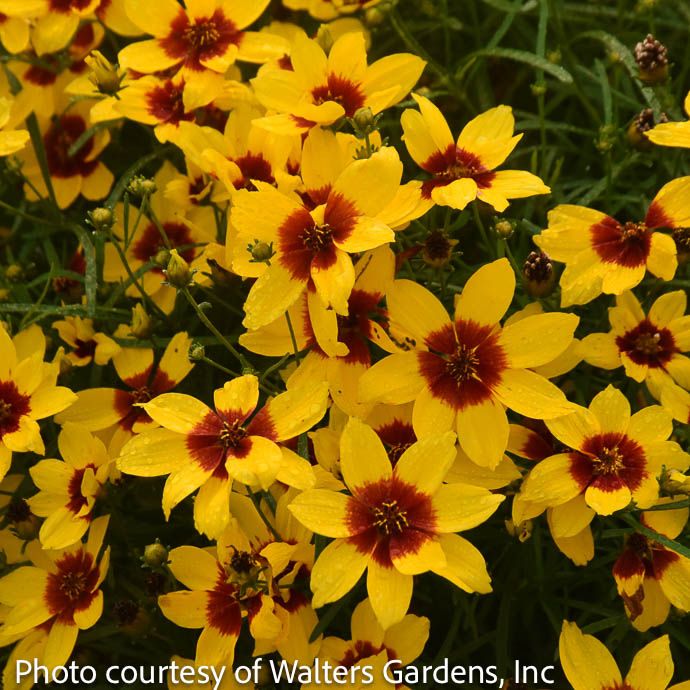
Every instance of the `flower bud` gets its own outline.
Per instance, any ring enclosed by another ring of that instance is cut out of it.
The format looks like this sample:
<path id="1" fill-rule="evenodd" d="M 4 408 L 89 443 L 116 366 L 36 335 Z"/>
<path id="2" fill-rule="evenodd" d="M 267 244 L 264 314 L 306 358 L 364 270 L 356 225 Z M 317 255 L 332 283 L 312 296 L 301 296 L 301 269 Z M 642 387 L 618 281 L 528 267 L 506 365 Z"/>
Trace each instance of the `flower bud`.
<path id="1" fill-rule="evenodd" d="M 330 53 L 330 51 L 334 43 L 334 39 L 330 30 L 328 26 L 324 24 L 320 25 L 315 38 L 316 41 L 326 54 Z"/>
<path id="2" fill-rule="evenodd" d="M 515 220 L 497 217 L 494 224 L 494 229 L 498 236 L 502 237 L 503 239 L 507 239 L 511 237 L 515 229 L 516 225 Z"/>
<path id="3" fill-rule="evenodd" d="M 375 131 L 376 129 L 378 118 L 374 114 L 370 107 L 366 106 L 358 109 L 353 115 L 352 122 L 356 134 L 361 138 Z"/>
<path id="4" fill-rule="evenodd" d="M 148 197 L 149 196 L 156 192 L 157 188 L 156 184 L 153 179 L 146 178 L 143 176 L 135 176 L 130 181 L 127 190 L 133 195 L 140 198 Z"/>
<path id="5" fill-rule="evenodd" d="M 672 231 L 672 238 L 675 243 L 677 251 L 677 259 L 680 264 L 686 264 L 690 259 L 690 227 L 686 228 L 677 228 Z"/>
<path id="6" fill-rule="evenodd" d="M 629 126 L 627 132 L 628 139 L 633 146 L 641 150 L 650 149 L 653 145 L 644 134 L 652 129 L 657 124 L 668 122 L 668 118 L 665 113 L 661 113 L 657 121 L 655 121 L 653 110 L 649 107 L 641 111 L 632 121 Z"/>
<path id="7" fill-rule="evenodd" d="M 11 264 L 5 268 L 5 278 L 9 281 L 7 282 L 16 283 L 20 282 L 24 279 L 25 275 L 24 269 L 18 264 Z"/>
<path id="8" fill-rule="evenodd" d="M 274 256 L 275 252 L 273 248 L 273 243 L 267 243 L 259 240 L 255 240 L 254 243 L 248 245 L 247 248 L 252 257 L 250 261 L 254 263 L 266 263 L 270 265 L 270 259 Z"/>
<path id="9" fill-rule="evenodd" d="M 205 347 L 200 343 L 196 342 L 192 342 L 188 351 L 188 358 L 190 362 L 195 362 L 202 361 L 205 357 Z"/>
<path id="10" fill-rule="evenodd" d="M 542 251 L 533 251 L 528 256 L 523 266 L 523 277 L 526 290 L 532 297 L 544 297 L 552 292 L 555 282 L 555 277 L 552 263 L 549 257 Z"/>
<path id="11" fill-rule="evenodd" d="M 124 77 L 124 73 L 119 71 L 117 67 L 108 61 L 99 50 L 93 50 L 84 60 L 91 70 L 88 77 L 101 94 L 113 95 L 119 91 L 121 87 L 121 83 Z"/>
<path id="12" fill-rule="evenodd" d="M 136 338 L 145 339 L 151 335 L 152 329 L 152 320 L 141 303 L 137 303 L 132 309 L 132 317 L 130 329 L 132 333 Z"/>
<path id="13" fill-rule="evenodd" d="M 168 550 L 157 539 L 155 542 L 146 546 L 144 550 L 144 554 L 142 560 L 145 565 L 151 568 L 160 568 L 168 562 Z"/>
<path id="14" fill-rule="evenodd" d="M 106 207 L 99 207 L 88 213 L 89 220 L 91 224 L 96 231 L 106 232 L 111 229 L 114 221 L 114 218 L 112 210 Z"/>
<path id="15" fill-rule="evenodd" d="M 667 48 L 649 33 L 644 40 L 638 43 L 635 47 L 634 54 L 635 60 L 639 69 L 639 79 L 645 83 L 652 85 L 664 82 L 668 76 L 668 53 Z"/>
<path id="16" fill-rule="evenodd" d="M 167 284 L 178 289 L 183 289 L 189 286 L 192 282 L 192 278 L 193 272 L 188 263 L 179 253 L 177 249 L 172 248 L 167 266 L 164 272 Z"/>
<path id="17" fill-rule="evenodd" d="M 436 268 L 440 268 L 448 264 L 452 257 L 453 248 L 458 244 L 458 240 L 448 238 L 444 232 L 439 230 L 435 230 L 428 235 L 424 243 L 422 251 L 422 257 L 425 263 L 430 266 Z"/>

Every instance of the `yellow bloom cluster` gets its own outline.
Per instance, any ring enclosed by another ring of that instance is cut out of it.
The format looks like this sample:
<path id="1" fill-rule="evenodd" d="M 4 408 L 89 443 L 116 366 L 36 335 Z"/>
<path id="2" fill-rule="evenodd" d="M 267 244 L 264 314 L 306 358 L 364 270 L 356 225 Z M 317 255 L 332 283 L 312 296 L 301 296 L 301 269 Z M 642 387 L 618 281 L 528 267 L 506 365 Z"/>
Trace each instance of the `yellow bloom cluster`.
<path id="1" fill-rule="evenodd" d="M 550 187 L 534 172 L 516 168 L 521 139 L 511 106 L 497 105 L 451 129 L 419 55 L 393 52 L 374 60 L 370 27 L 385 17 L 387 3 L 338 0 L 284 0 L 285 7 L 326 23 L 313 33 L 272 15 L 267 0 L 0 0 L 0 38 L 5 54 L 0 82 L 0 156 L 20 195 L 16 216 L 37 225 L 31 237 L 50 266 L 43 295 L 32 305 L 31 278 L 8 265 L 4 278 L 25 296 L 10 301 L 0 333 L 0 478 L 6 519 L 1 528 L 0 646 L 12 645 L 2 687 L 28 688 L 13 676 L 16 660 L 35 659 L 51 670 L 68 663 L 83 631 L 99 623 L 122 562 L 161 534 L 175 549 L 156 542 L 142 552 L 151 592 L 129 586 L 129 609 L 113 601 L 122 631 L 150 627 L 151 609 L 178 627 L 197 631 L 194 665 L 232 668 L 236 648 L 309 666 L 319 658 L 343 665 L 371 663 L 379 676 L 387 660 L 409 664 L 422 655 L 435 620 L 417 614 L 420 575 L 489 599 L 496 550 L 486 548 L 485 536 L 527 540 L 542 513 L 556 548 L 578 567 L 596 564 L 596 549 L 611 531 L 621 541 L 616 557 L 607 561 L 622 623 L 643 632 L 690 612 L 689 512 L 690 332 L 682 253 L 690 231 L 690 176 L 668 178 L 639 216 L 550 201 Z M 638 653 L 625 680 L 603 644 L 566 620 L 559 639 L 562 670 L 575 690 L 666 690 L 674 676 L 668 636 L 659 636 Z M 528 225 L 501 216 L 516 202 L 543 228 L 532 236 L 535 252 L 520 266 L 507 241 Z M 654 145 L 690 147 L 689 122 L 664 122 L 646 133 Z M 339 601 L 349 602 L 352 640 L 341 639 L 329 626 Z M 56 250 L 55 237 L 69 237 L 70 252 Z M 125 166 L 112 154 L 117 144 L 127 152 Z"/>

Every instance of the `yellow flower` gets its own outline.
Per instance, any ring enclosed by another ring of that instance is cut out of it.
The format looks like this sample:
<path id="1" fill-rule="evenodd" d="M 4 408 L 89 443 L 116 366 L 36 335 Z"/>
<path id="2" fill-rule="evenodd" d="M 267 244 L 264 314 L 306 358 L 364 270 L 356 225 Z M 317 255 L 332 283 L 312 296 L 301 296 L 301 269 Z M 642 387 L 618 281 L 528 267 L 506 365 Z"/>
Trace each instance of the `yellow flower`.
<path id="1" fill-rule="evenodd" d="M 411 664 L 422 654 L 429 635 L 430 623 L 429 618 L 408 614 L 398 623 L 384 630 L 376 618 L 370 600 L 366 599 L 356 606 L 352 614 L 351 623 L 351 633 L 352 639 L 347 641 L 337 637 L 325 637 L 319 651 L 319 659 L 329 661 L 335 666 L 351 667 L 355 665 L 372 667 L 371 672 L 375 679 L 373 687 L 407 689 L 407 685 L 397 685 L 387 682 L 383 675 L 383 667 L 387 662 L 398 661 L 402 667 Z M 302 684 L 302 690 L 318 688 L 318 684 Z M 392 665 L 393 670 L 399 670 L 400 666 Z M 360 687 L 359 684 L 347 687 Z M 391 666 L 388 671 L 390 676 Z"/>
<path id="2" fill-rule="evenodd" d="M 668 122 L 659 124 L 645 133 L 649 140 L 656 144 L 663 146 L 690 148 L 690 120 L 683 122 Z M 690 91 L 685 98 L 684 109 L 686 113 L 690 118 Z"/>
<path id="3" fill-rule="evenodd" d="M 236 643 L 242 629 L 243 618 L 247 618 L 251 635 L 257 640 L 274 640 L 281 633 L 281 623 L 274 612 L 275 604 L 268 592 L 271 583 L 266 561 L 258 556 L 250 541 L 240 528 L 235 519 L 231 518 L 230 523 L 219 539 L 215 551 L 188 546 L 179 547 L 170 551 L 169 568 L 176 579 L 190 589 L 172 592 L 159 597 L 159 605 L 164 615 L 179 627 L 203 630 L 197 640 L 195 663 L 215 666 L 232 665 Z"/>
<path id="4" fill-rule="evenodd" d="M 510 106 L 498 106 L 474 118 L 463 128 L 456 142 L 441 111 L 425 97 L 412 94 L 421 111 L 406 109 L 401 118 L 405 144 L 411 156 L 421 168 L 433 176 L 422 185 L 422 195 L 438 204 L 461 210 L 476 198 L 484 201 L 500 212 L 507 208 L 511 199 L 549 193 L 550 189 L 537 176 L 525 171 L 515 170 L 493 171 L 502 164 L 523 136 L 514 136 L 514 119 Z"/>
<path id="5" fill-rule="evenodd" d="M 468 280 L 457 302 L 453 320 L 436 297 L 420 285 L 409 280 L 396 280 L 388 290 L 387 299 L 392 328 L 401 329 L 415 349 L 383 358 L 368 370 L 360 379 L 360 402 L 377 401 L 398 404 L 414 401 L 413 419 L 416 432 L 422 436 L 456 428 L 462 449 L 477 464 L 494 467 L 500 462 L 509 439 L 506 407 L 531 418 L 551 418 L 568 413 L 570 405 L 561 391 L 553 384 L 529 369 L 551 362 L 571 344 L 578 317 L 562 313 L 535 314 L 501 328 L 500 322 L 512 302 L 515 286 L 515 275 L 507 259 L 500 259 L 482 267 Z"/>
<path id="6" fill-rule="evenodd" d="M 633 501 L 641 508 L 652 507 L 659 495 L 658 477 L 664 467 L 684 470 L 690 465 L 690 456 L 681 450 L 677 443 L 666 441 L 672 432 L 671 415 L 658 405 L 647 407 L 631 416 L 630 404 L 621 392 L 610 386 L 592 399 L 589 409 L 577 406 L 571 414 L 545 421 L 549 431 L 566 447 L 573 450 L 553 455 L 538 463 L 531 471 L 523 487 L 523 499 L 546 506 L 564 506 L 564 514 L 560 516 L 565 524 L 592 520 L 588 508 L 601 515 L 608 515 L 625 508 Z"/>
<path id="7" fill-rule="evenodd" d="M 102 366 L 108 363 L 112 357 L 118 354 L 122 348 L 114 340 L 103 333 L 97 333 L 94 328 L 92 320 L 79 317 L 68 317 L 63 320 L 53 322 L 53 326 L 58 332 L 62 340 L 72 347 L 73 351 L 67 353 L 67 358 L 76 366 L 85 366 L 92 362 Z"/>
<path id="8" fill-rule="evenodd" d="M 9 122 L 13 103 L 11 100 L 5 97 L 0 97 L 0 156 L 6 156 L 14 153 L 22 149 L 30 139 L 28 130 L 22 129 L 4 129 Z"/>
<path id="9" fill-rule="evenodd" d="M 252 81 L 257 98 L 265 107 L 278 113 L 264 118 L 258 124 L 277 134 L 291 134 L 305 132 L 315 126 L 328 126 L 343 117 L 353 117 L 356 111 L 367 106 L 376 114 L 394 105 L 403 99 L 418 80 L 426 63 L 417 56 L 403 53 L 389 55 L 368 66 L 364 35 L 360 31 L 341 35 L 333 44 L 328 55 L 317 41 L 298 35 L 290 52 L 290 69 L 274 69 L 263 71 Z"/>
<path id="10" fill-rule="evenodd" d="M 313 604 L 317 608 L 343 597 L 367 570 L 367 591 L 378 620 L 385 629 L 403 620 L 411 600 L 414 575 L 430 571 L 435 572 L 466 591 L 486 593 L 492 590 L 482 554 L 466 540 L 454 533 L 477 526 L 492 515 L 504 497 L 482 488 L 459 484 L 442 484 L 455 458 L 455 436 L 453 432 L 439 433 L 421 440 L 409 447 L 393 467 L 383 444 L 374 430 L 353 417 L 343 431 L 340 442 L 340 464 L 344 481 L 351 495 L 325 489 L 314 489 L 303 492 L 288 506 L 295 517 L 312 531 L 336 539 L 319 555 L 312 573 Z"/>
<path id="11" fill-rule="evenodd" d="M 367 411 L 367 406 L 361 405 L 357 399 L 359 379 L 371 365 L 370 341 L 388 352 L 400 351 L 386 332 L 387 312 L 381 305 L 386 287 L 393 280 L 395 256 L 389 247 L 385 246 L 362 254 L 354 267 L 356 279 L 348 300 L 348 316 L 341 316 L 324 307 L 317 293 L 308 291 L 290 311 L 291 321 L 299 350 L 310 349 L 290 379 L 290 385 L 298 385 L 302 382 L 327 381 L 333 401 L 347 414 L 360 416 Z M 293 351 L 292 339 L 285 317 L 279 317 L 276 321 L 256 330 L 243 334 L 238 341 L 248 350 L 270 356 L 282 356 Z"/>
<path id="12" fill-rule="evenodd" d="M 534 238 L 534 242 L 553 259 L 565 263 L 566 267 L 560 279 L 562 291 L 561 305 L 585 304 L 603 293 L 618 295 L 638 285 L 647 271 L 664 280 L 672 280 L 677 267 L 676 246 L 671 236 L 661 233 L 662 229 L 684 228 L 690 226 L 690 177 L 680 177 L 662 187 L 648 208 L 644 220 L 622 223 L 602 212 L 575 205 L 560 205 L 548 213 L 548 228 Z"/>
<path id="13" fill-rule="evenodd" d="M 678 290 L 666 293 L 655 299 L 647 315 L 633 293 L 626 292 L 616 297 L 616 306 L 608 309 L 611 328 L 610 333 L 594 333 L 585 337 L 582 342 L 585 361 L 602 369 L 615 369 L 623 364 L 626 375 L 638 382 L 645 382 L 654 397 L 663 400 L 663 388 L 676 384 L 690 388 L 690 359 L 682 353 L 690 351 L 690 316 L 685 315 L 687 304 L 686 292 Z"/>
<path id="14" fill-rule="evenodd" d="M 39 490 L 38 494 L 28 500 L 29 507 L 36 515 L 46 518 L 40 529 L 39 538 L 44 549 L 62 549 L 80 540 L 87 531 L 93 519 L 93 511 L 96 501 L 111 470 L 111 462 L 103 442 L 78 425 L 66 423 L 58 437 L 58 448 L 63 460 L 51 459 L 42 460 L 29 470 L 31 477 Z"/>
<path id="15" fill-rule="evenodd" d="M 55 418 L 58 423 L 72 422 L 83 426 L 90 431 L 100 431 L 113 427 L 109 445 L 110 452 L 113 456 L 132 435 L 158 426 L 139 404 L 171 390 L 194 368 L 187 356 L 191 340 L 185 331 L 173 336 L 158 363 L 154 365 L 154 351 L 149 348 L 123 348 L 114 358 L 113 362 L 116 373 L 129 390 L 102 387 L 85 389 L 78 392 L 74 404 Z"/>
<path id="16" fill-rule="evenodd" d="M 261 185 L 258 192 L 243 192 L 235 197 L 230 220 L 237 230 L 237 242 L 247 246 L 257 240 L 274 244 L 275 254 L 252 287 L 245 303 L 246 316 L 243 323 L 247 328 L 256 329 L 277 319 L 294 303 L 308 287 L 314 287 L 324 307 L 331 307 L 337 314 L 348 315 L 348 299 L 355 282 L 355 273 L 350 254 L 374 248 L 394 240 L 394 231 L 377 216 L 394 198 L 399 188 L 402 165 L 394 149 L 386 147 L 373 154 L 371 158 L 352 162 L 338 177 L 324 200 L 316 207 L 305 205 L 265 185 Z"/>
<path id="17" fill-rule="evenodd" d="M 62 411 L 76 400 L 75 394 L 67 388 L 56 386 L 59 364 L 44 364 L 45 339 L 39 327 L 33 327 L 21 332 L 11 340 L 4 328 L 0 327 L 0 479 L 9 471 L 13 451 L 22 452 L 32 451 L 42 455 L 45 449 L 37 421 Z"/>
<path id="18" fill-rule="evenodd" d="M 183 103 L 186 112 L 205 105 L 221 94 L 224 86 L 224 74 L 236 60 L 259 63 L 278 58 L 287 51 L 288 44 L 281 37 L 244 30 L 261 16 L 270 0 L 224 0 L 219 3 L 202 3 L 190 2 L 185 9 L 174 0 L 159 0 L 153 4 L 145 0 L 125 0 L 126 15 L 144 33 L 154 35 L 153 39 L 132 43 L 119 52 L 119 64 L 124 68 L 147 74 L 178 68 L 184 81 Z"/>
<path id="19" fill-rule="evenodd" d="M 0 579 L 0 603 L 12 607 L 0 629 L 0 637 L 4 637 L 29 632 L 38 625 L 49 628 L 42 663 L 50 669 L 64 665 L 72 653 L 79 632 L 95 625 L 101 616 L 103 608 L 103 595 L 100 586 L 108 570 L 110 548 L 106 547 L 99 562 L 99 558 L 109 518 L 105 516 L 95 519 L 91 526 L 86 544 L 80 542 L 64 550 L 42 550 L 36 541 L 27 546 L 27 555 L 34 565 L 20 567 Z"/>
<path id="20" fill-rule="evenodd" d="M 247 422 L 256 409 L 259 396 L 258 378 L 253 375 L 245 375 L 232 380 L 214 392 L 215 411 L 192 396 L 172 393 L 163 394 L 141 406 L 162 428 L 134 438 L 124 447 L 117 466 L 125 473 L 141 476 L 157 476 L 169 474 L 163 493 L 163 510 L 167 518 L 175 505 L 199 488 L 194 510 L 195 525 L 199 531 L 215 538 L 224 528 L 229 517 L 227 506 L 232 480 L 266 489 L 276 480 L 303 488 L 313 485 L 313 475 L 308 462 L 277 443 L 298 436 L 322 418 L 326 410 L 327 390 L 325 385 L 291 389 L 271 399 Z"/>
<path id="21" fill-rule="evenodd" d="M 575 623 L 564 621 L 559 643 L 560 661 L 566 676 L 573 690 L 682 690 L 688 690 L 690 686 L 688 681 L 668 687 L 673 675 L 674 667 L 667 634 L 657 639 L 647 645 L 635 655 L 629 672 L 624 681 L 613 657 L 604 645 L 593 636 L 583 634 Z"/>
<path id="22" fill-rule="evenodd" d="M 626 541 L 625 547 L 612 568 L 619 594 L 623 600 L 626 612 L 634 627 L 643 632 L 666 621 L 672 605 L 681 612 L 690 612 L 690 593 L 686 585 L 690 580 L 690 559 L 667 548 L 662 544 L 639 533 L 633 533 Z M 641 514 L 641 523 L 670 539 L 676 539 L 683 531 L 688 519 L 688 507 L 675 510 L 662 510 L 648 511 Z M 656 506 L 672 503 L 680 498 L 667 497 L 657 501 Z"/>

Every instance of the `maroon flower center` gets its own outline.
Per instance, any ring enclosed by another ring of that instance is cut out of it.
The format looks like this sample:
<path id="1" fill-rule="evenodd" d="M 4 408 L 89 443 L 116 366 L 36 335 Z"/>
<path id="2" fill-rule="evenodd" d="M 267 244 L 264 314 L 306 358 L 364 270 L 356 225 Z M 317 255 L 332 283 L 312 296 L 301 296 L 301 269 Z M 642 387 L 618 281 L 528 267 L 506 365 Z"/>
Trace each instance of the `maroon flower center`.
<path id="1" fill-rule="evenodd" d="M 620 352 L 628 355 L 635 363 L 655 368 L 664 367 L 671 359 L 674 353 L 678 352 L 674 337 L 668 328 L 658 328 L 646 318 L 634 328 L 623 335 L 616 338 L 616 343 Z"/>
<path id="2" fill-rule="evenodd" d="M 150 114 L 157 118 L 159 121 L 172 124 L 177 124 L 181 121 L 186 120 L 193 120 L 194 114 L 185 112 L 183 100 L 184 83 L 182 82 L 178 85 L 171 80 L 167 80 L 163 84 L 152 89 L 146 96 L 147 107 Z"/>
<path id="3" fill-rule="evenodd" d="M 86 609 L 94 597 L 93 590 L 95 589 L 98 577 L 98 571 L 95 567 L 92 556 L 82 550 L 66 554 L 56 562 L 57 572 L 49 574 L 45 595 L 46 604 L 53 615 L 57 615 L 67 620 L 71 620 L 74 611 Z"/>
<path id="4" fill-rule="evenodd" d="M 264 158 L 262 154 L 253 154 L 249 153 L 233 160 L 242 173 L 242 178 L 234 182 L 235 189 L 247 189 L 251 191 L 256 191 L 256 187 L 252 181 L 256 180 L 271 184 L 275 184 L 275 179 L 272 172 L 271 164 Z"/>
<path id="5" fill-rule="evenodd" d="M 349 539 L 361 552 L 369 554 L 381 565 L 391 566 L 391 556 L 417 552 L 425 542 L 435 534 L 436 522 L 435 513 L 429 496 L 413 486 L 394 477 L 365 485 L 349 503 L 348 522 L 354 536 Z"/>
<path id="6" fill-rule="evenodd" d="M 346 117 L 352 117 L 358 109 L 364 106 L 365 102 L 365 96 L 359 84 L 357 84 L 342 76 L 330 73 L 328 76 L 326 84 L 315 87 L 312 91 L 312 96 L 314 104 L 319 105 L 331 101 L 335 102 L 341 105 L 345 111 Z"/>
<path id="7" fill-rule="evenodd" d="M 474 180 L 479 188 L 487 188 L 490 184 L 494 177 L 494 173 L 487 169 L 482 163 L 478 156 L 458 147 L 454 144 L 450 144 L 445 151 L 437 151 L 421 164 L 422 169 L 432 174 L 433 178 L 423 183 L 422 190 L 423 197 L 430 198 L 431 192 L 435 187 L 447 185 L 456 180 L 466 178 L 470 178 Z"/>
<path id="8" fill-rule="evenodd" d="M 75 341 L 75 346 L 74 353 L 77 357 L 82 358 L 90 358 L 94 356 L 97 344 L 95 340 L 85 341 L 77 338 Z"/>
<path id="9" fill-rule="evenodd" d="M 18 430 L 20 421 L 22 417 L 30 412 L 29 396 L 21 394 L 13 381 L 0 381 L 0 439 L 6 434 L 14 432 Z"/>
<path id="10" fill-rule="evenodd" d="M 333 229 L 328 225 L 312 225 L 314 226 L 305 228 L 299 237 L 305 248 L 314 253 L 318 253 L 330 248 L 333 244 Z"/>
<path id="11" fill-rule="evenodd" d="M 236 449 L 240 447 L 243 440 L 247 437 L 248 433 L 241 425 L 241 421 L 237 421 L 230 423 L 223 420 L 219 435 L 220 444 L 227 449 L 231 448 Z"/>
<path id="12" fill-rule="evenodd" d="M 590 228 L 591 245 L 604 263 L 614 263 L 629 268 L 633 268 L 645 265 L 651 248 L 651 229 L 644 223 L 627 222 L 622 225 L 613 218 L 607 217 Z"/>
<path id="13" fill-rule="evenodd" d="M 141 233 L 141 237 L 132 245 L 132 253 L 135 258 L 143 263 L 150 261 L 162 250 L 166 248 L 160 232 L 154 224 L 150 223 Z M 193 260 L 195 253 L 194 248 L 190 246 L 184 247 L 193 243 L 189 227 L 183 223 L 173 222 L 164 222 L 162 226 L 170 244 L 171 248 L 177 248 L 180 255 L 188 262 Z"/>
<path id="14" fill-rule="evenodd" d="M 148 386 L 142 386 L 130 392 L 132 399 L 132 404 L 139 404 L 146 403 L 152 400 L 154 394 Z"/>
<path id="15" fill-rule="evenodd" d="M 83 134 L 88 128 L 83 118 L 77 115 L 64 115 L 55 119 L 44 135 L 44 144 L 49 170 L 53 176 L 61 178 L 73 177 L 77 175 L 87 176 L 97 167 L 97 161 L 86 160 L 93 149 L 93 139 L 91 138 L 77 151 L 70 156 L 70 148 Z"/>
<path id="16" fill-rule="evenodd" d="M 462 409 L 467 406 L 478 404 L 490 398 L 494 387 L 500 382 L 502 372 L 508 367 L 505 353 L 498 342 L 498 335 L 491 326 L 483 326 L 472 321 L 458 320 L 453 328 L 451 324 L 427 336 L 426 343 L 431 351 L 418 353 L 420 371 L 434 396 L 441 399 L 456 409 Z"/>
<path id="17" fill-rule="evenodd" d="M 183 60 L 187 67 L 198 71 L 204 69 L 201 61 L 224 55 L 231 44 L 238 45 L 242 38 L 242 34 L 231 20 L 227 18 L 221 9 L 217 9 L 210 17 L 198 18 L 192 24 L 184 11 L 180 12 L 170 26 L 170 34 L 161 40 L 161 46 L 171 57 Z"/>

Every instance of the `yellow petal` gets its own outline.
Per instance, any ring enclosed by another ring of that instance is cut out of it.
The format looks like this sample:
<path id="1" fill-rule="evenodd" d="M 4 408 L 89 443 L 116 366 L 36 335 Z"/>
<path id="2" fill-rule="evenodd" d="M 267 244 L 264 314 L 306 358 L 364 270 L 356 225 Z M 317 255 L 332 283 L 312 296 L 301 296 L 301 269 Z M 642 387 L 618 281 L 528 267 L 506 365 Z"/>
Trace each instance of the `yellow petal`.
<path id="1" fill-rule="evenodd" d="M 464 538 L 453 534 L 441 535 L 439 539 L 446 558 L 446 564 L 444 568 L 434 569 L 435 573 L 448 580 L 466 592 L 488 593 L 492 591 L 491 579 L 487 571 L 485 560 L 480 551 Z"/>
<path id="2" fill-rule="evenodd" d="M 630 405 L 626 397 L 617 389 L 610 385 L 605 390 L 596 395 L 590 404 L 589 409 L 597 419 L 600 428 L 603 433 L 612 432 L 619 433 L 623 433 L 627 430 L 631 415 Z"/>
<path id="3" fill-rule="evenodd" d="M 348 519 L 350 505 L 353 499 L 338 492 L 322 489 L 311 489 L 300 494 L 289 504 L 288 508 L 295 518 L 313 532 L 332 538 L 342 538 L 351 536 L 353 532 Z"/>
<path id="4" fill-rule="evenodd" d="M 648 644 L 635 655 L 630 670 L 625 679 L 627 684 L 636 690 L 666 690 L 672 678 L 674 670 L 668 635 L 664 635 Z"/>
<path id="5" fill-rule="evenodd" d="M 48 634 L 47 642 L 43 656 L 42 663 L 52 669 L 58 666 L 63 666 L 67 661 L 71 655 L 77 640 L 79 629 L 76 624 L 62 621 L 57 618 L 53 623 Z"/>
<path id="6" fill-rule="evenodd" d="M 218 581 L 219 573 L 219 566 L 215 558 L 207 550 L 189 546 L 181 546 L 170 551 L 168 561 L 170 569 L 177 580 L 190 589 L 195 590 L 212 590 Z"/>
<path id="7" fill-rule="evenodd" d="M 391 463 L 381 440 L 373 429 L 356 418 L 351 418 L 342 433 L 340 444 L 341 471 L 348 488 L 356 494 L 358 490 L 369 484 L 391 477 L 392 473 Z"/>
<path id="8" fill-rule="evenodd" d="M 456 435 L 452 430 L 447 432 L 425 437 L 412 445 L 400 456 L 394 470 L 394 475 L 401 480 L 413 486 L 417 491 L 430 495 L 437 491 L 443 482 L 455 459 L 456 451 L 455 447 Z"/>
<path id="9" fill-rule="evenodd" d="M 563 504 L 579 495 L 583 489 L 571 474 L 572 460 L 569 453 L 554 455 L 538 463 L 531 471 L 523 486 L 522 495 L 526 501 L 551 505 Z"/>
<path id="10" fill-rule="evenodd" d="M 204 627 L 206 623 L 206 612 L 208 604 L 208 594 L 204 591 L 177 591 L 158 597 L 158 604 L 164 616 L 180 627 L 196 629 Z"/>
<path id="11" fill-rule="evenodd" d="M 501 495 L 495 494 L 484 488 L 455 483 L 442 486 L 431 499 L 436 515 L 436 533 L 453 533 L 470 529 L 484 522 L 493 514 L 504 499 Z"/>
<path id="12" fill-rule="evenodd" d="M 384 630 L 401 621 L 407 612 L 410 604 L 413 587 L 413 577 L 399 572 L 396 568 L 381 566 L 373 560 L 369 565 L 367 576 L 367 589 L 369 600 L 379 622 Z"/>
<path id="13" fill-rule="evenodd" d="M 480 324 L 493 325 L 499 322 L 504 315 L 512 301 L 516 283 L 515 274 L 508 260 L 504 258 L 482 266 L 468 279 L 456 304 L 456 318 L 471 320 Z"/>
<path id="14" fill-rule="evenodd" d="M 325 604 L 338 600 L 353 588 L 359 579 L 367 566 L 369 559 L 369 554 L 360 552 L 356 546 L 343 540 L 337 540 L 327 546 L 317 559 L 312 572 L 311 581 L 311 587 L 314 594 L 313 603 L 314 608 L 319 608 Z"/>
<path id="15" fill-rule="evenodd" d="M 492 468 L 497 466 L 501 460 L 506 449 L 509 435 L 509 427 L 505 410 L 500 402 L 490 399 L 481 403 L 469 406 L 458 411 L 457 418 L 457 432 L 461 447 L 471 460 L 479 465 Z"/>

